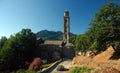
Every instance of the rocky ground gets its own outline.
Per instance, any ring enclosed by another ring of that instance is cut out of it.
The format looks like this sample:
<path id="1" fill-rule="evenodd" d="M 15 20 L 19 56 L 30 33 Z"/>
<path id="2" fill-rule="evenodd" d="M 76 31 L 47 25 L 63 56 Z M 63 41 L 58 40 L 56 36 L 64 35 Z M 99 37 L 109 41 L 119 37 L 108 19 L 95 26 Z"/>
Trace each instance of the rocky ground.
<path id="1" fill-rule="evenodd" d="M 73 60 L 73 65 L 71 65 L 71 67 L 74 66 L 73 67 L 77 66 L 81 67 L 84 66 L 92 68 L 94 68 L 94 71 L 90 72 L 93 73 L 97 73 L 95 72 L 100 73 L 120 73 L 120 59 L 119 58 L 117 59 L 110 59 L 114 56 L 113 55 L 115 52 L 112 46 L 109 46 L 111 47 L 107 47 L 109 48 L 105 51 L 93 57 L 87 56 L 76 56 Z"/>
<path id="2" fill-rule="evenodd" d="M 77 56 L 73 58 L 75 59 L 71 60 L 65 60 L 58 65 L 62 65 L 67 69 L 69 70 L 63 71 L 57 71 L 55 68 L 52 73 L 70 73 L 73 68 L 76 67 L 85 67 L 94 68 L 94 70 L 90 72 L 93 73 L 120 73 L 120 59 L 119 58 L 117 59 L 112 59 L 112 57 L 115 52 L 112 46 L 109 46 L 107 50 L 95 56 L 90 57 L 92 56 Z"/>

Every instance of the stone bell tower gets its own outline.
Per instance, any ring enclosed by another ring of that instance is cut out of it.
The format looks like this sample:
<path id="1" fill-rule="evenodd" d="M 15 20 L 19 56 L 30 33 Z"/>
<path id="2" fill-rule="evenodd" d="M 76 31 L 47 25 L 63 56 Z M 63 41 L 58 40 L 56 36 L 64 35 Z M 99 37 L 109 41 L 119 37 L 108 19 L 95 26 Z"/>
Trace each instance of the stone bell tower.
<path id="1" fill-rule="evenodd" d="M 65 11 L 64 14 L 64 30 L 63 39 L 66 43 L 67 45 L 69 43 L 69 39 L 70 27 L 70 22 L 69 11 Z"/>

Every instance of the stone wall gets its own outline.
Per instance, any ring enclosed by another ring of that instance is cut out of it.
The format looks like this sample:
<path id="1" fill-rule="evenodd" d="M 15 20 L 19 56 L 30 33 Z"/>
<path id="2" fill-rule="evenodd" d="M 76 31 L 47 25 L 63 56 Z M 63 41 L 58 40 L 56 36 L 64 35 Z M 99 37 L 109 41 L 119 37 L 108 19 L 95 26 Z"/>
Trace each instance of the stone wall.
<path id="1" fill-rule="evenodd" d="M 61 59 L 61 58 L 64 54 L 64 58 L 72 59 L 75 55 L 75 53 L 73 47 L 61 47 L 57 45 L 52 45 L 48 44 L 50 45 L 46 44 L 48 45 L 44 44 L 42 45 L 40 45 L 39 50 L 40 48 L 40 52 L 39 52 L 41 60 L 42 59 L 47 59 L 49 61 L 55 61 Z"/>
<path id="2" fill-rule="evenodd" d="M 64 47 L 63 50 L 64 57 L 69 59 L 73 59 L 73 58 L 75 55 L 74 47 L 70 46 L 72 47 Z"/>

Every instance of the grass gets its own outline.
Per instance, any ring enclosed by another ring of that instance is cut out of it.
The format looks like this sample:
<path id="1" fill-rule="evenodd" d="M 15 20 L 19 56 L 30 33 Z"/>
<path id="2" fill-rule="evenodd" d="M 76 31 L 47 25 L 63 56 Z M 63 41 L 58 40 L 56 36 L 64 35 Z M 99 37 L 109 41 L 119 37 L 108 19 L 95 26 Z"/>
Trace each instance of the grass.
<path id="1" fill-rule="evenodd" d="M 37 73 L 34 71 L 22 69 L 17 70 L 19 71 L 13 72 L 9 72 L 12 73 Z"/>
<path id="2" fill-rule="evenodd" d="M 70 72 L 73 73 L 85 73 L 83 72 L 87 73 L 90 73 L 93 69 L 94 68 L 82 67 L 76 67 Z"/>

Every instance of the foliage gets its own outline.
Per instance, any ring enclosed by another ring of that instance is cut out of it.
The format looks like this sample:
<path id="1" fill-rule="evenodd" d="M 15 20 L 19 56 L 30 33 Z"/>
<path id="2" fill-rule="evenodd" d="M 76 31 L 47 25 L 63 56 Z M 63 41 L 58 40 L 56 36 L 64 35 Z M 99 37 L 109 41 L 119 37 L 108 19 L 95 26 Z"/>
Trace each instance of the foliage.
<path id="1" fill-rule="evenodd" d="M 93 71 L 93 68 L 83 67 L 75 67 L 72 71 L 71 73 L 82 73 L 86 72 L 90 73 L 91 71 L 92 69 Z"/>
<path id="2" fill-rule="evenodd" d="M 30 31 L 32 30 L 29 29 L 22 29 L 22 31 L 18 32 L 15 36 L 11 36 L 9 40 L 8 38 L 8 40 L 3 47 L 0 52 L 0 61 L 2 65 L 0 65 L 0 66 L 4 66 L 2 67 L 0 67 L 0 69 L 13 69 L 18 67 L 22 67 L 25 66 L 25 62 L 30 60 L 32 59 L 34 55 L 33 56 L 34 52 L 34 48 L 37 46 L 35 46 L 36 42 L 36 37 L 34 33 Z"/>
<path id="3" fill-rule="evenodd" d="M 6 42 L 7 40 L 8 39 L 4 36 L 2 36 L 0 40 L 0 49 L 2 49 L 2 48 Z"/>
<path id="4" fill-rule="evenodd" d="M 74 45 L 75 45 L 76 37 L 77 36 L 72 36 L 71 38 L 70 36 L 69 42 L 73 44 Z"/>
<path id="5" fill-rule="evenodd" d="M 40 44 L 42 44 L 46 41 L 41 38 L 37 38 L 36 44 L 39 45 Z"/>
<path id="6" fill-rule="evenodd" d="M 89 50 L 94 51 L 97 49 L 97 41 L 95 41 L 95 43 L 94 41 L 92 45 L 90 44 Z"/>
<path id="7" fill-rule="evenodd" d="M 76 46 L 75 50 L 77 51 L 86 52 L 88 50 L 90 42 L 88 36 L 84 34 L 78 36 L 77 35 L 76 40 L 75 44 L 76 42 Z"/>
<path id="8" fill-rule="evenodd" d="M 120 42 L 120 32 L 119 34 L 120 30 L 120 5 L 119 5 L 115 3 L 107 3 L 107 4 L 103 6 L 100 10 L 95 16 L 91 23 L 90 28 L 87 32 L 86 34 L 89 36 L 89 39 L 91 43 L 90 46 L 91 44 L 90 48 L 97 49 L 98 51 L 102 51 L 106 49 L 105 48 L 109 45 L 119 45 L 115 43 L 118 42 Z"/>
<path id="9" fill-rule="evenodd" d="M 91 21 L 89 30 L 84 34 L 77 36 L 75 42 L 75 48 L 76 46 L 75 50 L 78 51 L 84 52 L 88 50 L 97 50 L 97 52 L 103 51 L 107 49 L 105 48 L 111 45 L 114 47 L 120 47 L 120 36 L 119 38 L 120 34 L 120 5 L 119 5 L 115 3 L 110 3 L 112 2 L 105 4 L 99 11 L 99 12 L 95 14 L 94 19 Z"/>
<path id="10" fill-rule="evenodd" d="M 30 63 L 29 70 L 31 70 L 36 71 L 42 69 L 42 64 L 43 64 L 42 60 L 38 57 L 36 58 L 34 58 L 34 59 L 31 64 Z"/>

